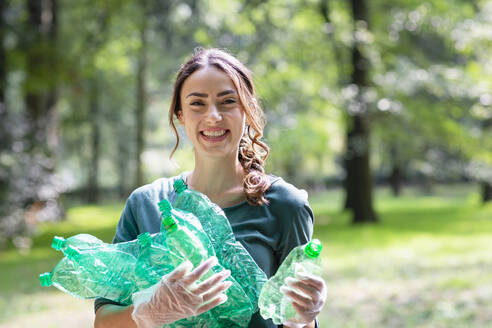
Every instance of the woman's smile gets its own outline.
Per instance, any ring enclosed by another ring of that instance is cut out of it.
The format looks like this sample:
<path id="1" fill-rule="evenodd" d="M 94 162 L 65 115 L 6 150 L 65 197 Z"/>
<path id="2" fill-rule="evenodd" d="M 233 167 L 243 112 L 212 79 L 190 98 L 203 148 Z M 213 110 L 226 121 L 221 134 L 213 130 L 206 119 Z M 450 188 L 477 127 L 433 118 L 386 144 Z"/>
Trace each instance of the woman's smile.
<path id="1" fill-rule="evenodd" d="M 229 135 L 230 131 L 231 130 L 219 128 L 214 128 L 216 129 L 207 129 L 199 132 L 202 138 L 203 139 L 208 142 L 219 142 L 225 139 Z"/>

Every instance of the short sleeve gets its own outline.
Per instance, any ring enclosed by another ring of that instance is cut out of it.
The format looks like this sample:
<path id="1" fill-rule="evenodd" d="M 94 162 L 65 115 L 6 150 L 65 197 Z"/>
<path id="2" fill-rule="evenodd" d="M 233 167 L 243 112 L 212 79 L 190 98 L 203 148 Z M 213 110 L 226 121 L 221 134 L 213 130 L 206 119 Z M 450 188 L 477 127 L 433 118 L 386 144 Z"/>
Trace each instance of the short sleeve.
<path id="1" fill-rule="evenodd" d="M 293 248 L 299 245 L 305 244 L 311 240 L 313 232 L 314 216 L 313 212 L 308 203 L 308 195 L 306 191 L 298 188 L 276 176 L 271 185 L 267 197 L 270 203 L 269 207 L 271 212 L 275 218 L 275 227 L 272 227 L 271 233 L 277 241 L 274 253 L 278 268 Z"/>
<path id="2" fill-rule="evenodd" d="M 308 203 L 306 196 L 306 200 L 302 202 L 295 202 L 289 211 L 284 211 L 284 215 L 281 219 L 286 221 L 287 225 L 285 234 L 281 240 L 278 251 L 277 258 L 279 265 L 283 262 L 292 249 L 299 245 L 305 244 L 311 240 L 313 234 L 314 214 Z"/>
<path id="3" fill-rule="evenodd" d="M 113 243 L 118 243 L 132 240 L 136 239 L 139 233 L 137 224 L 136 220 L 135 209 L 135 193 L 133 193 L 128 199 L 126 203 L 117 226 L 115 235 L 113 239 Z"/>

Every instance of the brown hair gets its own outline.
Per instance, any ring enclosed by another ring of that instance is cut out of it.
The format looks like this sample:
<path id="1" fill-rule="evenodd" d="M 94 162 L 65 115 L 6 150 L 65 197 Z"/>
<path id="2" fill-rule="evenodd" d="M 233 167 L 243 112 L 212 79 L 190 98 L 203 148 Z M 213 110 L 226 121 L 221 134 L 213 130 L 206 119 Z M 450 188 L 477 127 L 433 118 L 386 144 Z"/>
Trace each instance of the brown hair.
<path id="1" fill-rule="evenodd" d="M 235 57 L 223 50 L 214 48 L 210 49 L 198 49 L 187 62 L 180 67 L 175 83 L 169 114 L 169 122 L 176 136 L 176 144 L 170 157 L 172 157 L 179 145 L 179 136 L 174 121 L 181 109 L 180 93 L 185 80 L 197 70 L 210 65 L 220 69 L 230 77 L 236 88 L 248 122 L 244 134 L 240 140 L 238 158 L 246 174 L 243 180 L 243 187 L 248 203 L 255 205 L 268 204 L 267 200 L 264 196 L 265 191 L 270 187 L 270 182 L 264 170 L 263 165 L 269 153 L 269 146 L 260 140 L 263 135 L 263 129 L 266 122 L 263 111 L 257 100 L 250 71 Z"/>

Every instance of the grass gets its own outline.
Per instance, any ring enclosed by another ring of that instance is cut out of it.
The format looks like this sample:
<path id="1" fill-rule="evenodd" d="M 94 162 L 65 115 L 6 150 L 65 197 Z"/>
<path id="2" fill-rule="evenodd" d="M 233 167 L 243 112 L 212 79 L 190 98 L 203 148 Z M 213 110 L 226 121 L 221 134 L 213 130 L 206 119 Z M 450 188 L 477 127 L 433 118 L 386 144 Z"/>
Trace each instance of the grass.
<path id="1" fill-rule="evenodd" d="M 440 186 L 433 195 L 420 195 L 417 190 L 407 190 L 400 198 L 393 198 L 385 188 L 376 191 L 376 207 L 380 220 L 380 224 L 351 226 L 348 214 L 338 211 L 343 199 L 340 191 L 336 190 L 310 195 L 310 201 L 316 216 L 315 236 L 324 243 L 323 257 L 324 275 L 328 289 L 328 301 L 320 316 L 321 327 L 484 327 L 492 325 L 492 205 L 479 205 L 478 195 L 473 186 Z M 93 318 L 91 301 L 75 299 L 52 288 L 39 287 L 38 274 L 51 269 L 62 256 L 49 247 L 53 235 L 68 236 L 83 232 L 94 235 L 110 243 L 122 206 L 121 202 L 97 206 L 77 206 L 69 209 L 66 222 L 42 225 L 29 253 L 21 254 L 12 248 L 0 253 L 0 327 L 91 327 Z"/>

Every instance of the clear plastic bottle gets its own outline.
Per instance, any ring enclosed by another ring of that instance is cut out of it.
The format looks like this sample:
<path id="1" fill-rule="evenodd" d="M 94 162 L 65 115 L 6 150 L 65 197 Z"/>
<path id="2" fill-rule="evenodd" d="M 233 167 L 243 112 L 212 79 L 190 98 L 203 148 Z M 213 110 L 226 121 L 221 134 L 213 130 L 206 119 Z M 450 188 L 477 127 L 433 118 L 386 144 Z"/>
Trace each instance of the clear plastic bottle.
<path id="1" fill-rule="evenodd" d="M 254 307 L 255 313 L 258 309 L 258 300 L 260 292 L 267 279 L 266 275 L 259 267 L 243 245 L 236 240 L 228 219 L 221 208 L 209 200 L 207 196 L 197 191 L 190 190 L 183 179 L 177 179 L 173 185 L 177 195 L 174 207 L 182 210 L 191 212 L 196 215 L 200 221 L 204 230 L 213 244 L 214 250 L 220 262 L 225 268 L 230 270 L 233 276 L 247 294 Z"/>
<path id="2" fill-rule="evenodd" d="M 135 285 L 133 273 L 135 262 L 135 258 L 131 255 L 118 251 L 105 249 L 80 251 L 73 246 L 68 246 L 65 251 L 66 255 L 55 267 L 52 272 L 48 272 L 44 273 L 39 276 L 41 285 L 47 287 L 52 285 L 61 290 L 73 296 L 88 299 L 102 297 L 126 304 L 131 304 L 131 294 L 135 291 Z"/>
<path id="3" fill-rule="evenodd" d="M 103 248 L 81 251 L 73 246 L 68 246 L 65 252 L 66 257 L 71 261 L 75 263 L 78 268 L 78 274 L 86 289 L 90 290 L 99 297 L 103 297 L 126 304 L 130 304 L 132 295 L 137 289 L 136 282 L 134 274 L 136 262 L 136 258 L 132 255 L 118 250 L 107 248 Z"/>
<path id="4" fill-rule="evenodd" d="M 205 237 L 199 238 L 200 231 L 196 231 L 192 232 L 187 226 L 178 224 L 178 223 L 171 213 L 172 208 L 170 204 L 167 200 L 159 201 L 159 206 L 162 216 L 162 224 L 167 233 L 166 238 L 166 242 L 169 248 L 188 260 L 192 263 L 194 268 L 204 261 L 209 257 L 209 250 L 206 249 L 201 240 Z M 177 266 L 181 263 L 174 263 Z"/>
<path id="5" fill-rule="evenodd" d="M 72 246 L 76 247 L 80 250 L 91 249 L 91 248 L 100 247 L 105 244 L 101 240 L 91 235 L 87 234 L 80 234 L 73 236 L 66 239 L 59 236 L 55 236 L 52 241 L 51 247 L 56 250 L 65 251 L 68 246 Z"/>
<path id="6" fill-rule="evenodd" d="M 167 246 L 154 242 L 150 233 L 146 232 L 137 236 L 137 241 L 140 247 L 140 251 L 135 268 L 135 275 L 137 284 L 139 289 L 144 289 L 149 287 L 160 281 L 163 276 L 171 272 L 174 268 L 176 263 L 181 263 L 185 260 L 181 256 L 176 254 L 168 249 Z"/>
<path id="7" fill-rule="evenodd" d="M 318 276 L 322 274 L 321 260 L 319 256 L 323 247 L 319 240 L 315 239 L 306 244 L 295 247 L 288 255 L 283 262 L 275 275 L 268 280 L 261 291 L 259 300 L 260 314 L 265 319 L 271 318 L 275 324 L 279 325 L 288 320 L 295 318 L 296 312 L 292 306 L 291 301 L 281 293 L 280 288 L 285 284 L 285 280 L 288 276 L 295 278 L 296 273 L 310 273 Z"/>
<path id="8" fill-rule="evenodd" d="M 80 280 L 80 270 L 76 264 L 64 257 L 54 268 L 52 272 L 46 272 L 39 275 L 40 282 L 41 286 L 46 287 L 53 286 L 73 296 L 81 298 L 93 298 L 99 296 L 93 294 L 93 291 L 85 288 Z"/>
<path id="9" fill-rule="evenodd" d="M 170 250 L 175 250 L 183 257 L 187 259 L 196 267 L 210 256 L 215 255 L 212 245 L 207 236 L 203 230 L 195 229 L 193 225 L 180 224 L 173 214 L 179 215 L 181 211 L 172 210 L 170 203 L 166 200 L 162 200 L 159 204 L 163 220 L 163 227 L 167 231 L 166 242 Z M 231 275 L 225 280 L 233 282 L 226 292 L 228 299 L 226 302 L 212 309 L 211 312 L 214 318 L 221 327 L 246 327 L 253 313 L 254 308 L 248 296 L 238 282 Z M 213 274 L 224 270 L 221 264 L 217 264 L 201 278 L 201 282 Z"/>

